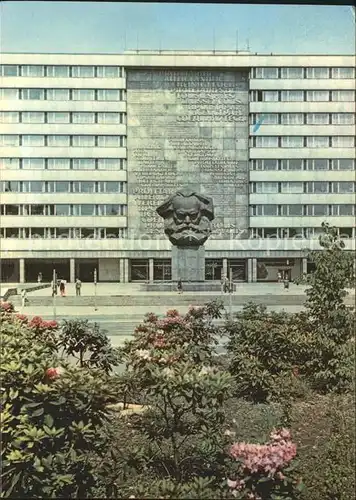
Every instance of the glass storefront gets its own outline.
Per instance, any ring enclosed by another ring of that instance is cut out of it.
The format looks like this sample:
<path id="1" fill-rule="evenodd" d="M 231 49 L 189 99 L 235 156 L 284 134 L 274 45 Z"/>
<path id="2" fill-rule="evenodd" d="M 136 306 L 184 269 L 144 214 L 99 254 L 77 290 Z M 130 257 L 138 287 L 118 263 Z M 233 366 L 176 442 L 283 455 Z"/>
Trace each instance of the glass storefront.
<path id="1" fill-rule="evenodd" d="M 228 276 L 230 279 L 230 273 L 232 274 L 232 278 L 233 282 L 243 282 L 247 281 L 247 260 L 245 259 L 228 259 Z"/>
<path id="2" fill-rule="evenodd" d="M 153 275 L 154 281 L 171 281 L 171 260 L 169 259 L 154 259 L 154 264 Z"/>
<path id="3" fill-rule="evenodd" d="M 25 282 L 33 283 L 37 282 L 39 272 L 42 273 L 42 282 L 51 282 L 53 275 L 53 270 L 55 270 L 57 275 L 57 279 L 63 279 L 69 282 L 70 278 L 70 259 L 25 259 Z"/>
<path id="4" fill-rule="evenodd" d="M 205 280 L 208 281 L 214 281 L 221 280 L 223 267 L 223 259 L 206 259 L 205 262 Z"/>
<path id="5" fill-rule="evenodd" d="M 130 262 L 130 281 L 133 282 L 145 282 L 149 280 L 149 259 L 131 259 Z"/>

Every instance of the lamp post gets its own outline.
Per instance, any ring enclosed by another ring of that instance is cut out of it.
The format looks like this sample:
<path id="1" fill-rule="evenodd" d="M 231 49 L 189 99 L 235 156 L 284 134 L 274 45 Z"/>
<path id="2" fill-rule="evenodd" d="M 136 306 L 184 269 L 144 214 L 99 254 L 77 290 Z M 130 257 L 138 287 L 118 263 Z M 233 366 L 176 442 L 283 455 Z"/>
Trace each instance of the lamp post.
<path id="1" fill-rule="evenodd" d="M 230 266 L 229 281 L 229 312 L 230 320 L 232 320 L 232 297 L 233 289 L 232 270 Z"/>
<path id="2" fill-rule="evenodd" d="M 96 312 L 97 308 L 97 270 L 95 267 L 94 272 L 94 309 Z"/>
<path id="3" fill-rule="evenodd" d="M 52 285 L 53 308 L 53 315 L 55 321 L 56 319 L 56 304 L 57 286 L 57 278 L 56 271 L 57 270 L 53 269 Z"/>

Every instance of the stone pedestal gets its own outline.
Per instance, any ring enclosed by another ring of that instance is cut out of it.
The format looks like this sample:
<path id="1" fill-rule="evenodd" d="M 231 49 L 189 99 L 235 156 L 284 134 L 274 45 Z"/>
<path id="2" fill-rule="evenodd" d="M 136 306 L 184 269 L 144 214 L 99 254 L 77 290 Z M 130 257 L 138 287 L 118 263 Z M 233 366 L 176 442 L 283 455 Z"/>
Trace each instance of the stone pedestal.
<path id="1" fill-rule="evenodd" d="M 205 249 L 203 246 L 197 247 L 180 247 L 172 246 L 172 281 L 176 283 L 180 278 L 183 282 L 192 282 L 197 283 L 205 281 Z"/>

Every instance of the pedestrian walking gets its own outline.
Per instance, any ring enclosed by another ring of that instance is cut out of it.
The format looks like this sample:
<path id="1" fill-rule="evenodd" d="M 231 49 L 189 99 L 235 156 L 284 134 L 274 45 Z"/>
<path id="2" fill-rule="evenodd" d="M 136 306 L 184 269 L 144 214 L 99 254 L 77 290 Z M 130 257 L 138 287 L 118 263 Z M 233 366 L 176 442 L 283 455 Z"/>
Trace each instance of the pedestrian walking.
<path id="1" fill-rule="evenodd" d="M 37 280 L 39 284 L 42 283 L 42 279 L 43 277 L 41 271 L 40 273 L 39 271 Z"/>
<path id="2" fill-rule="evenodd" d="M 26 305 L 26 303 L 28 299 L 27 298 L 27 293 L 25 289 L 22 289 L 21 293 L 21 297 L 22 307 L 23 309 Z"/>
<path id="3" fill-rule="evenodd" d="M 78 278 L 76 278 L 75 285 L 76 292 L 76 296 L 81 296 L 81 289 L 82 283 L 80 279 Z"/>
<path id="4" fill-rule="evenodd" d="M 65 295 L 65 280 L 61 280 L 60 283 L 59 287 L 61 296 L 64 297 Z"/>
<path id="5" fill-rule="evenodd" d="M 277 280 L 279 284 L 282 280 L 282 276 L 281 272 L 278 272 L 277 275 Z"/>
<path id="6" fill-rule="evenodd" d="M 289 280 L 287 276 L 286 276 L 284 280 L 284 289 L 287 291 L 289 291 Z"/>
<path id="7" fill-rule="evenodd" d="M 57 291 L 58 288 L 57 283 L 55 285 L 52 279 L 51 284 L 52 297 L 54 297 L 55 294 L 56 296 L 58 292 Z"/>
<path id="8" fill-rule="evenodd" d="M 183 287 L 182 280 L 183 279 L 179 278 L 177 284 L 177 288 L 178 294 L 182 294 L 183 292 Z"/>
<path id="9" fill-rule="evenodd" d="M 225 277 L 224 282 L 224 293 L 228 293 L 230 290 L 229 281 L 228 277 Z"/>

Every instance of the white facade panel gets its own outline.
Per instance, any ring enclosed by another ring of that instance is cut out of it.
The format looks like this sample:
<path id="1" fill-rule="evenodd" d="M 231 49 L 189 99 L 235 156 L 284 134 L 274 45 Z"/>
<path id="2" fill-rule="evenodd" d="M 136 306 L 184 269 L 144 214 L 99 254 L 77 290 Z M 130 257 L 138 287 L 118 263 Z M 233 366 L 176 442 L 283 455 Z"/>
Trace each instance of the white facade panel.
<path id="1" fill-rule="evenodd" d="M 111 170 L 93 170 L 89 171 L 71 170 L 36 170 L 36 173 L 32 170 L 12 170 L 4 171 L 3 169 L 1 180 L 5 180 L 14 181 L 38 180 L 49 181 L 59 180 L 63 179 L 65 174 L 65 180 L 70 181 L 117 181 L 127 181 L 127 170 L 119 170 L 115 171 Z M 0 194 L 1 198 L 9 193 Z M 81 197 L 84 194 L 80 194 Z"/>
<path id="2" fill-rule="evenodd" d="M 99 267 L 98 272 L 100 281 L 119 281 L 120 278 L 119 261 L 118 259 L 99 259 Z"/>
<path id="3" fill-rule="evenodd" d="M 250 102 L 250 113 L 347 113 L 355 113 L 355 102 L 348 101 L 344 102 L 307 102 L 302 101 L 298 102 Z"/>
<path id="4" fill-rule="evenodd" d="M 125 78 L 68 78 L 46 77 L 4 77 L 1 81 L 1 87 L 6 88 L 36 88 L 40 89 L 45 88 L 84 89 L 126 89 L 126 82 Z M 2 64 L 6 64 L 3 61 L 2 59 Z"/>
<path id="5" fill-rule="evenodd" d="M 1 203 L 4 204 L 78 204 L 127 204 L 127 194 L 109 194 L 105 193 L 95 194 L 80 193 L 76 194 L 70 193 L 11 193 L 7 192 L 5 193 L 1 193 Z M 83 177 L 82 180 L 91 180 L 93 179 Z M 4 226 L 3 219 L 3 215 L 1 218 L 3 227 Z M 63 176 L 61 180 L 64 180 Z"/>
<path id="6" fill-rule="evenodd" d="M 250 170 L 250 182 L 259 182 L 263 181 L 270 182 L 286 182 L 293 181 L 291 182 L 300 181 L 306 182 L 313 181 L 355 181 L 356 172 L 351 170 L 347 171 L 331 171 L 329 170 L 323 171 L 258 171 Z"/>
<path id="7" fill-rule="evenodd" d="M 276 194 L 250 194 L 250 205 L 261 204 L 354 204 L 356 200 L 355 194 L 283 194 L 280 193 Z"/>
<path id="8" fill-rule="evenodd" d="M 250 126 L 250 135 L 253 136 L 310 136 L 355 136 L 356 130 L 355 125 L 270 125 L 262 123 L 258 131 L 254 132 L 254 126 Z"/>
<path id="9" fill-rule="evenodd" d="M 355 80 L 351 79 L 333 79 L 335 78 L 321 79 L 285 79 L 281 78 L 279 79 L 250 79 L 250 90 L 355 90 L 356 87 Z"/>
<path id="10" fill-rule="evenodd" d="M 47 123 L 39 124 L 32 123 L 34 124 L 16 123 L 18 124 L 0 124 L 0 134 L 30 134 L 49 135 L 53 134 L 64 135 L 119 135 L 126 136 L 126 125 L 122 124 L 74 124 L 51 124 Z"/>
<path id="11" fill-rule="evenodd" d="M 19 158 L 23 157 L 30 158 L 36 158 L 40 157 L 47 158 L 126 158 L 126 147 L 116 148 L 102 148 L 96 147 L 92 148 L 88 147 L 83 148 L 69 147 L 46 147 L 36 148 L 14 147 L 3 147 L 1 153 L 3 158 Z"/>
<path id="12" fill-rule="evenodd" d="M 44 227 L 73 228 L 86 227 L 90 228 L 103 227 L 110 227 L 119 228 L 127 227 L 127 218 L 120 216 L 92 216 L 94 217 L 86 216 L 1 216 L 3 227 Z"/>
<path id="13" fill-rule="evenodd" d="M 0 111 L 27 111 L 72 112 L 126 112 L 126 101 L 58 101 L 36 100 L 19 100 L 0 100 Z"/>
<path id="14" fill-rule="evenodd" d="M 250 148 L 250 159 L 295 159 L 293 158 L 306 159 L 332 158 L 341 159 L 343 158 L 348 159 L 355 159 L 355 148 L 301 148 L 297 149 L 291 148 Z"/>
<path id="15" fill-rule="evenodd" d="M 310 217 L 306 216 L 300 217 L 258 217 L 250 216 L 250 226 L 256 228 L 291 228 L 306 227 L 304 228 L 321 227 L 322 222 L 327 222 L 331 225 L 337 227 L 353 227 L 355 224 L 355 217 L 334 217 L 330 216 L 322 217 Z"/>

